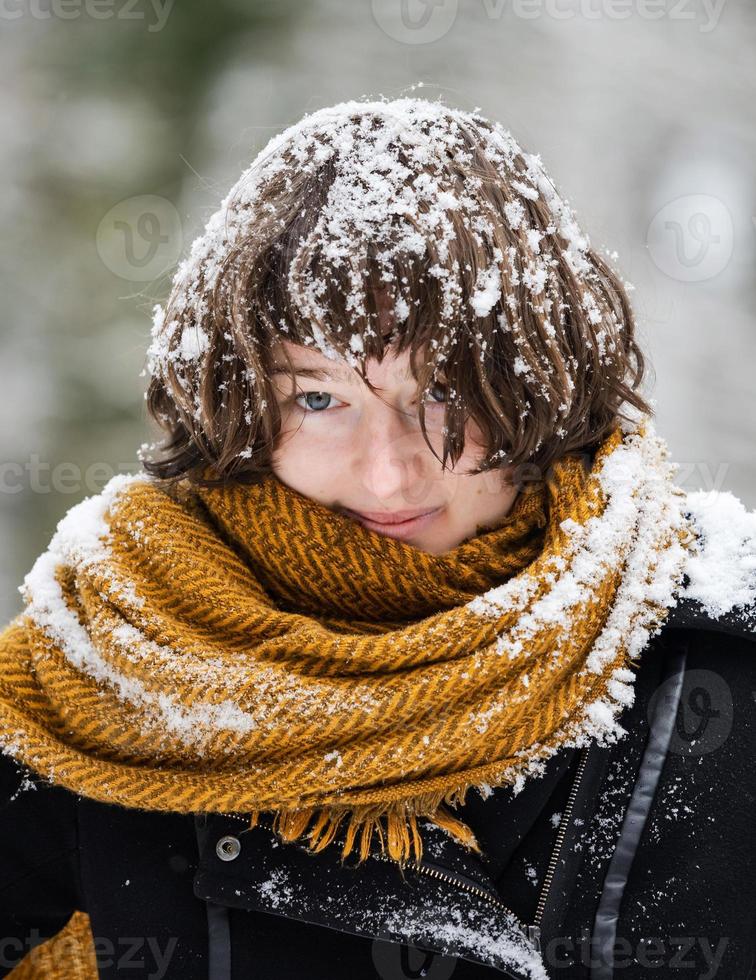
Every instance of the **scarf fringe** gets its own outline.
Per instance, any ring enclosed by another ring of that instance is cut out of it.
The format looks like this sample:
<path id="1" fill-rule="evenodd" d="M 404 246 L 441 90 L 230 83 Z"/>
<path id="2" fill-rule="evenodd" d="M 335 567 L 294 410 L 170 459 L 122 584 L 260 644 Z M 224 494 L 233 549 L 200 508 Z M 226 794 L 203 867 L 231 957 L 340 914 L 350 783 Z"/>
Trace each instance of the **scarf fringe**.
<path id="1" fill-rule="evenodd" d="M 358 837 L 359 865 L 370 856 L 374 833 L 378 837 L 380 853 L 402 865 L 411 862 L 420 863 L 423 852 L 423 842 L 417 822 L 418 816 L 444 830 L 469 849 L 480 855 L 482 850 L 471 828 L 447 810 L 444 804 L 457 805 L 463 803 L 469 783 L 453 789 L 394 802 L 368 805 L 316 807 L 294 810 L 281 809 L 273 812 L 272 830 L 285 842 L 299 841 L 306 835 L 308 849 L 314 853 L 320 852 L 334 840 L 342 824 L 347 821 L 345 837 L 341 855 L 342 863 L 355 849 L 355 844 Z M 251 811 L 249 828 L 257 826 L 264 811 Z M 316 823 L 308 830 L 308 826 L 314 817 Z"/>

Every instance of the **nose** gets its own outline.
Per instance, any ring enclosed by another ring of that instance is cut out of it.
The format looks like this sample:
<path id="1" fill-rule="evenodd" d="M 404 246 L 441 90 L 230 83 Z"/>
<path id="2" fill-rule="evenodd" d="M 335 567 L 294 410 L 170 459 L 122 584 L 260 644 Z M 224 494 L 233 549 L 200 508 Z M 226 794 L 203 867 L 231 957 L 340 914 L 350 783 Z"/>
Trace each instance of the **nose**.
<path id="1" fill-rule="evenodd" d="M 357 471 L 355 475 L 371 499 L 393 509 L 409 508 L 423 505 L 429 497 L 432 484 L 430 463 L 436 463 L 440 473 L 440 466 L 425 442 L 418 418 L 375 399 L 375 403 L 365 410 L 358 436 L 360 448 L 356 461 Z M 370 504 L 366 503 L 365 508 L 370 510 Z"/>

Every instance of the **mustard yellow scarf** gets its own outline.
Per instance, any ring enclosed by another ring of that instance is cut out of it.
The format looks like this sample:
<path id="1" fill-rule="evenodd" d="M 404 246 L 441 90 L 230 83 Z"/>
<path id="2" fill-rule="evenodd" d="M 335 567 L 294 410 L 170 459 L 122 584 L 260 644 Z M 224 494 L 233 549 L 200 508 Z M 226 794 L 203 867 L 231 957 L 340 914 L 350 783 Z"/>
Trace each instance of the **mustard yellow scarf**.
<path id="1" fill-rule="evenodd" d="M 466 790 L 515 783 L 534 773 L 560 746 L 617 738 L 616 715 L 631 701 L 634 659 L 661 624 L 678 583 L 692 532 L 682 513 L 683 492 L 673 486 L 665 447 L 645 419 L 624 431 L 618 425 L 588 465 L 576 455 L 565 456 L 543 482 L 521 491 L 507 519 L 438 557 L 374 532 L 268 477 L 260 484 L 198 490 L 183 483 L 169 493 L 146 476 L 116 476 L 103 491 L 71 509 L 22 585 L 26 606 L 0 637 L 0 740 L 4 750 L 55 783 L 93 799 L 149 810 L 237 812 L 275 814 L 275 829 L 285 841 L 306 836 L 313 851 L 325 847 L 345 824 L 344 856 L 358 843 L 360 860 L 368 856 L 374 831 L 391 858 L 401 862 L 423 854 L 417 816 L 432 820 L 475 849 L 474 835 L 448 808 L 464 801 Z"/>

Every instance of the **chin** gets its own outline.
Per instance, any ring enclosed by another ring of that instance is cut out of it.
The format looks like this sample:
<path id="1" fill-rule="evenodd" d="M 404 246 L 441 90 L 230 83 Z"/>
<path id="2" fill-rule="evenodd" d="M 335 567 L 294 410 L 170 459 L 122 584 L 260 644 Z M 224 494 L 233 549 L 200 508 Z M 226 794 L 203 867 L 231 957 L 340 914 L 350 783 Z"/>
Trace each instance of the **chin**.
<path id="1" fill-rule="evenodd" d="M 414 546 L 430 554 L 437 556 L 445 554 L 456 546 L 456 542 L 442 542 L 435 541 L 431 542 L 418 542 Z"/>

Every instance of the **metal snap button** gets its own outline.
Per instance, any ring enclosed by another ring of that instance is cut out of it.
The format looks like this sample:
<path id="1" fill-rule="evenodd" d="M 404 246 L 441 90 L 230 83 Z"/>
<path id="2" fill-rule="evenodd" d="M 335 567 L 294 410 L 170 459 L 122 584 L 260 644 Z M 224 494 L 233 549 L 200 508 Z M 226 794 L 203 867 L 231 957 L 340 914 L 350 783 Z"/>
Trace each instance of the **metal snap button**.
<path id="1" fill-rule="evenodd" d="M 219 839 L 216 845 L 216 853 L 221 860 L 228 861 L 233 860 L 240 854 L 241 846 L 239 839 L 233 836 L 226 835 Z"/>

